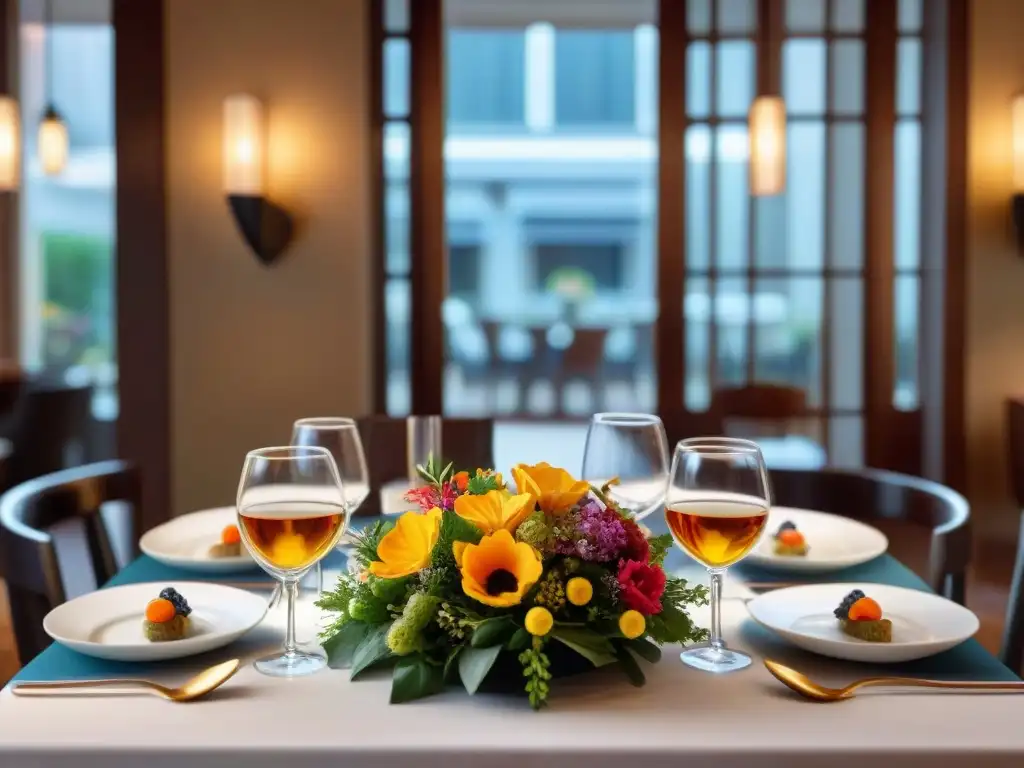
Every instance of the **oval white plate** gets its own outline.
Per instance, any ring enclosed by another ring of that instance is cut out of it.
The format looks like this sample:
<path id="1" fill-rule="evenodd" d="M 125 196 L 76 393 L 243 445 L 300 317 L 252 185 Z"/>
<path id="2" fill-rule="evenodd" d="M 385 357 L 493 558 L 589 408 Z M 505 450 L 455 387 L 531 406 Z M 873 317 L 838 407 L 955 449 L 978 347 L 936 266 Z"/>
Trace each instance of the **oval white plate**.
<path id="1" fill-rule="evenodd" d="M 887 537 L 876 528 L 854 520 L 822 512 L 784 507 L 772 507 L 770 511 L 764 536 L 744 562 L 767 569 L 794 572 L 829 572 L 865 563 L 885 553 L 888 546 Z M 790 520 L 804 536 L 809 548 L 806 556 L 779 556 L 774 553 L 774 535 L 782 523 Z"/>
<path id="2" fill-rule="evenodd" d="M 975 614 L 966 608 L 932 593 L 880 584 L 860 583 L 805 585 L 772 591 L 750 600 L 747 605 L 750 615 L 759 623 L 802 649 L 830 657 L 855 661 L 877 663 L 903 662 L 927 657 L 949 649 L 972 637 L 980 626 Z M 843 633 L 833 612 L 847 594 L 854 589 L 860 589 L 879 603 L 884 617 L 893 621 L 893 639 L 891 643 L 867 642 Z"/>
<path id="3" fill-rule="evenodd" d="M 43 622 L 44 631 L 57 642 L 86 655 L 118 661 L 150 661 L 172 659 L 203 653 L 230 644 L 257 625 L 266 614 L 268 607 L 267 597 L 219 584 L 196 582 L 151 582 L 112 587 L 92 592 L 60 605 L 47 614 Z M 175 588 L 186 600 L 191 608 L 189 635 L 179 641 L 152 642 L 144 638 L 143 623 L 146 604 L 168 586 Z"/>
<path id="4" fill-rule="evenodd" d="M 223 573 L 254 569 L 258 566 L 243 545 L 241 556 L 218 558 L 210 556 L 209 549 L 219 543 L 222 530 L 229 524 L 237 524 L 236 507 L 222 507 L 187 514 L 172 519 L 146 532 L 141 538 L 139 544 L 142 552 L 166 565 L 196 572 L 213 573 Z"/>

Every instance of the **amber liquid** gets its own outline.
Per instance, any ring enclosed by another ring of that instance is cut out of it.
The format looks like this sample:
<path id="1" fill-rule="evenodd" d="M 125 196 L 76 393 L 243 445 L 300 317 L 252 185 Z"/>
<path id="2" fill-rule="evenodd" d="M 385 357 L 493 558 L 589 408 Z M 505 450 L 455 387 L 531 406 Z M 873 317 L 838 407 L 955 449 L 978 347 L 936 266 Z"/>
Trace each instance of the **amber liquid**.
<path id="1" fill-rule="evenodd" d="M 238 512 L 245 543 L 257 560 L 277 570 L 287 572 L 302 571 L 312 566 L 333 549 L 342 533 L 346 518 L 344 508 L 335 504 L 304 502 L 255 505 Z"/>
<path id="2" fill-rule="evenodd" d="M 742 559 L 757 543 L 765 527 L 767 519 L 767 510 L 764 505 L 733 501 L 712 501 L 704 500 L 671 504 L 666 510 L 667 523 L 677 543 L 693 558 L 709 568 L 726 567 Z"/>

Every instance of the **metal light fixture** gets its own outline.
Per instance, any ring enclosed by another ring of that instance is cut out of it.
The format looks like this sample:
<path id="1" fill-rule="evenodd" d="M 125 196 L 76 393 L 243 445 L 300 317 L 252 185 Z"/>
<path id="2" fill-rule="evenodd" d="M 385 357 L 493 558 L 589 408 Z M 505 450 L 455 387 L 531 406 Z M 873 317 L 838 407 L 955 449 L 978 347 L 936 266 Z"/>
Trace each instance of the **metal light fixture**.
<path id="1" fill-rule="evenodd" d="M 49 102 L 43 114 L 39 128 L 37 143 L 37 150 L 44 173 L 51 176 L 60 174 L 67 163 L 69 139 L 67 126 L 63 118 L 52 103 L 53 93 L 53 73 L 52 36 L 53 32 L 52 3 L 47 0 L 45 7 L 46 11 L 45 30 L 47 51 L 46 70 L 46 91 Z"/>
<path id="2" fill-rule="evenodd" d="M 264 111 L 259 99 L 247 94 L 237 94 L 225 98 L 223 109 L 223 152 L 224 174 L 223 187 L 236 222 L 247 243 L 261 261 L 268 265 L 274 262 L 290 242 L 293 230 L 292 220 L 288 213 L 268 200 L 264 191 L 264 172 L 266 145 Z"/>

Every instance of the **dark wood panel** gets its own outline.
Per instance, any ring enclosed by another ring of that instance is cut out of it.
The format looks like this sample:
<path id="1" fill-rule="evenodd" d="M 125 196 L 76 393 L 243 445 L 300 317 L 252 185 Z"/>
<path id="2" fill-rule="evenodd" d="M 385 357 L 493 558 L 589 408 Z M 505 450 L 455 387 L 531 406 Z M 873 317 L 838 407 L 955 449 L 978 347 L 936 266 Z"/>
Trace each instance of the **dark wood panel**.
<path id="1" fill-rule="evenodd" d="M 120 411 L 118 427 L 118 455 L 134 462 L 141 470 L 143 489 L 141 525 L 144 531 L 168 518 L 171 507 L 171 435 L 169 299 L 165 201 L 164 41 L 164 0 L 113 0 L 112 14 L 115 37 L 115 85 L 117 243 L 116 250 L 116 289 Z"/>
<path id="2" fill-rule="evenodd" d="M 19 199 L 17 194 L 0 192 L 0 361 L 18 359 L 19 272 L 19 248 L 18 239 Z M 18 0 L 0 0 L 0 23 L 4 24 L 0 38 L 0 92 L 17 97 L 19 91 L 18 72 Z"/>
<path id="3" fill-rule="evenodd" d="M 372 256 L 373 315 L 374 321 L 371 331 L 373 350 L 373 407 L 375 413 L 387 413 L 387 321 L 385 303 L 387 274 L 385 201 L 386 187 L 384 149 L 384 134 L 385 120 L 383 102 L 383 47 L 385 36 L 383 20 L 384 5 L 374 0 L 363 0 L 369 28 L 370 81 L 368 85 L 370 113 L 370 137 L 368 161 L 370 165 L 368 190 L 372 224 L 370 231 L 370 252 Z"/>

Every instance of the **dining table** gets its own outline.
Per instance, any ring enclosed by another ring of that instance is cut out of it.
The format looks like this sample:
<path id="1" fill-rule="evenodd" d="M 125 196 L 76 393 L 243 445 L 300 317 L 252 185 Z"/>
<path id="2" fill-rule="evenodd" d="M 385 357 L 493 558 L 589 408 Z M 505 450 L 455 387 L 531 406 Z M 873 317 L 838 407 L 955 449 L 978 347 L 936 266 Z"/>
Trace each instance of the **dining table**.
<path id="1" fill-rule="evenodd" d="M 614 667 L 553 681 L 549 708 L 533 712 L 524 697 L 478 693 L 472 697 L 456 686 L 435 697 L 403 704 L 389 705 L 390 673 L 370 671 L 353 682 L 347 670 L 329 668 L 305 678 L 284 679 L 261 676 L 248 661 L 281 646 L 285 612 L 278 603 L 255 630 L 232 645 L 201 656 L 155 664 L 110 662 L 82 655 L 54 643 L 16 674 L 15 682 L 135 676 L 176 685 L 201 669 L 234 657 L 247 663 L 225 685 L 202 700 L 180 704 L 145 695 L 13 695 L 9 685 L 0 692 L 0 765 L 4 768 L 206 768 L 229 765 L 262 767 L 431 768 L 554 766 L 561 768 L 618 768 L 631 761 L 649 768 L 779 766 L 810 768 L 876 765 L 1024 766 L 1024 694 L 913 690 L 869 690 L 844 702 L 820 703 L 801 698 L 771 676 L 761 661 L 770 658 L 800 670 L 821 684 L 836 686 L 871 675 L 897 675 L 955 680 L 1015 681 L 1019 678 L 972 638 L 947 652 L 914 662 L 880 666 L 834 660 L 796 649 L 751 620 L 745 605 L 757 591 L 794 582 L 793 575 L 740 565 L 730 570 L 724 592 L 722 623 L 725 641 L 755 658 L 750 668 L 724 675 L 704 673 L 679 662 L 678 647 L 665 646 L 661 660 L 645 669 L 647 684 L 637 689 Z M 272 583 L 260 570 L 230 575 L 187 574 L 143 555 L 125 567 L 109 584 L 211 580 L 260 591 L 270 599 Z M 804 574 L 800 581 L 882 583 L 928 592 L 927 584 L 890 554 L 829 574 Z M 698 582 L 707 577 L 679 551 L 671 552 L 665 568 Z M 324 561 L 327 578 L 346 565 L 338 551 Z M 315 613 L 302 613 L 306 635 L 315 637 Z M 707 607 L 690 610 L 703 627 L 710 621 Z M 654 514 L 644 522 L 657 533 L 664 529 L 664 521 Z"/>

